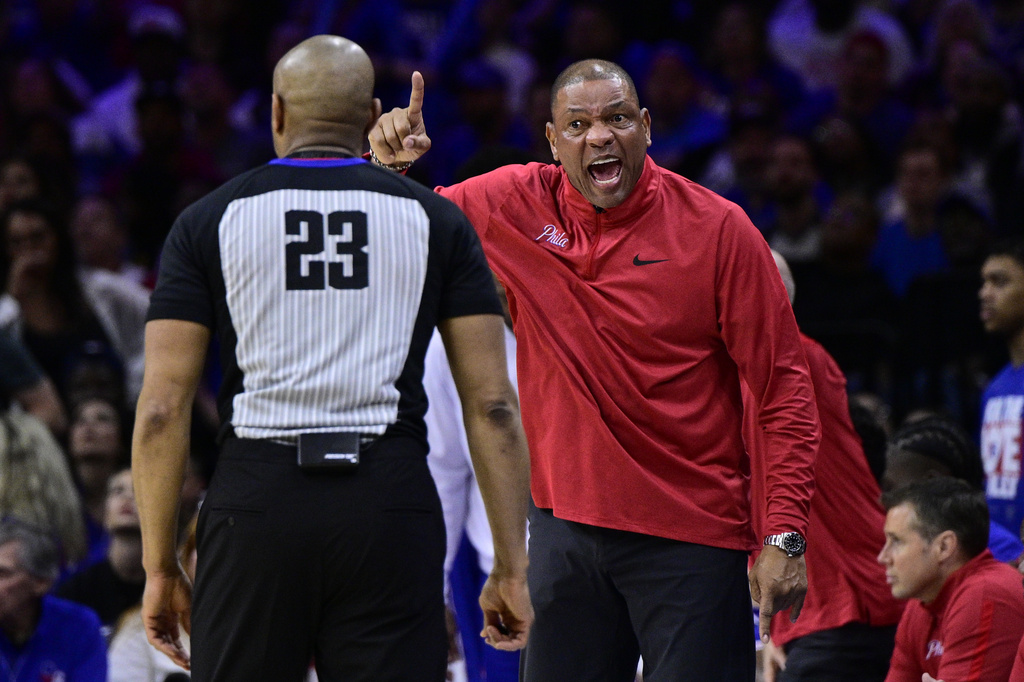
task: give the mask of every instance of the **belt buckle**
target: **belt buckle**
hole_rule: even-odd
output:
[[[298,464],[301,469],[321,469],[343,471],[353,471],[359,466],[360,434],[353,432],[328,432],[326,433],[307,433],[298,435]]]

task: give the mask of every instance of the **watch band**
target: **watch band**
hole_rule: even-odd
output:
[[[787,556],[792,557],[802,556],[806,550],[806,541],[800,533],[794,532],[785,532],[767,536],[764,541],[764,546],[774,546],[779,548],[786,552]]]

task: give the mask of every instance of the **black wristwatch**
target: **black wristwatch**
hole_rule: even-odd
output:
[[[786,532],[767,536],[764,541],[764,546],[775,546],[786,552],[788,557],[797,557],[803,555],[807,549],[806,541],[802,535],[796,532]]]

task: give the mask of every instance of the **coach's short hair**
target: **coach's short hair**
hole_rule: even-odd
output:
[[[966,558],[973,558],[985,550],[989,539],[989,514],[984,493],[963,480],[942,475],[916,482],[889,492],[883,495],[882,502],[887,511],[901,504],[907,504],[913,507],[917,520],[916,532],[929,541],[949,529],[956,535],[961,550]]]
[[[550,97],[552,112],[559,92],[570,85],[597,80],[621,80],[626,86],[628,95],[639,104],[639,99],[637,90],[633,80],[625,69],[614,62],[598,59],[586,59],[574,63],[565,68],[555,79],[551,88]]]

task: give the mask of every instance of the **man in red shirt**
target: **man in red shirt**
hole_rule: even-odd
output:
[[[816,487],[810,508],[808,535],[812,540],[805,555],[808,573],[808,593],[799,620],[773,619],[770,640],[764,647],[765,682],[792,682],[827,679],[831,682],[881,682],[887,675],[896,629],[904,604],[894,599],[884,581],[884,570],[875,560],[883,543],[882,529],[885,513],[879,501],[880,488],[870,469],[861,441],[850,417],[845,377],[835,361],[820,344],[801,333],[801,341],[807,357],[822,425],[822,440],[814,467]],[[751,498],[756,528],[761,527],[766,500],[758,474],[763,439],[755,418],[747,418],[744,424],[744,437],[753,458]],[[795,295],[795,285],[789,266],[780,254],[773,253],[791,302]]]
[[[895,598],[910,599],[899,625],[887,682],[918,682],[927,676],[948,682],[1005,682],[1009,677],[1019,643],[1024,632],[1024,594],[1019,573],[1009,565],[996,561],[987,547],[989,520],[984,494],[963,481],[938,476],[891,491],[882,498],[887,511],[885,526],[886,543],[879,556]]]
[[[531,452],[532,498],[529,585],[537,617],[522,661],[526,681],[630,679],[642,650],[645,680],[754,680],[750,598],[760,600],[764,633],[773,614],[792,606],[797,616],[807,584],[802,552],[819,430],[813,391],[791,307],[764,239],[738,207],[692,182],[658,167],[645,152],[651,143],[649,111],[640,107],[633,80],[620,66],[601,60],[584,60],[563,70],[552,87],[552,120],[545,129],[556,164],[513,164],[438,191],[465,211],[479,235],[490,264],[506,288],[516,339],[523,420]],[[374,162],[401,171],[430,147],[422,119],[423,81],[416,73],[409,107],[384,114],[369,135]],[[766,538],[756,538],[751,526],[749,461],[742,440],[741,380],[751,388],[765,442]],[[747,582],[747,552],[765,543],[773,545],[762,553]],[[489,622],[484,633],[493,638],[497,624]]]

